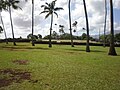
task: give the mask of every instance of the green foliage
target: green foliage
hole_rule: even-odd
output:
[[[120,41],[120,33],[119,33],[115,35],[115,41]]]
[[[38,34],[39,35],[33,35],[32,37],[32,34],[28,34],[30,35],[27,35],[27,39],[34,39],[32,40],[42,39],[42,35]]]
[[[55,44],[53,48],[48,48],[47,45],[37,45],[34,47],[30,46],[32,45],[28,43],[20,43],[19,42],[17,46],[12,46],[11,42],[7,45],[1,42],[0,47],[0,69],[5,69],[9,68],[14,69],[20,69],[31,72],[31,79],[34,81],[38,80],[38,82],[29,82],[28,80],[24,81],[21,83],[11,83],[8,87],[4,87],[0,88],[2,90],[53,90],[102,90],[120,90],[120,71],[120,55],[120,48],[116,48],[117,52],[118,52],[118,56],[108,56],[107,53],[108,51],[108,47],[105,48],[101,47],[92,47],[91,45],[91,53],[86,53],[85,50],[85,46],[75,46],[74,48],[69,46],[63,45],[56,45]],[[13,63],[11,63],[15,60],[28,60],[28,65],[20,65]],[[0,75],[0,79],[4,76]]]

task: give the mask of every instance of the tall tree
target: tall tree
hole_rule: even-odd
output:
[[[34,28],[34,0],[32,0],[32,46],[35,46],[33,38]]]
[[[86,25],[87,37],[86,50],[86,52],[90,52],[89,41],[89,27],[88,18],[87,11],[86,4],[85,0],[83,0],[84,8],[85,15],[86,21]]]
[[[3,10],[7,10],[6,6],[6,2],[3,0],[1,0],[0,3],[0,16],[3,29],[5,37],[6,43],[7,45],[8,43],[6,32],[4,25],[4,24],[1,13]]]
[[[113,56],[117,55],[114,44],[114,24],[113,11],[113,0],[110,0],[110,24],[111,22],[110,28],[111,26],[110,33],[110,46],[108,55],[115,55]]]
[[[70,34],[71,38],[70,36],[71,42],[71,46],[74,47],[73,40],[72,30],[71,21],[71,0],[69,0],[68,4],[69,12],[69,22]]]
[[[103,1],[105,2],[105,16],[104,29],[104,40],[103,45],[105,48],[106,40],[106,36],[105,38],[106,34],[106,26],[107,14],[107,0]]]
[[[11,26],[13,39],[13,45],[16,45],[14,34],[14,31],[12,18],[11,8],[15,9],[16,10],[20,8],[21,9],[18,5],[15,4],[17,4],[21,1],[17,0],[8,0],[8,6],[10,17]]]
[[[49,16],[51,15],[51,20],[50,29],[49,42],[49,47],[52,47],[51,38],[52,30],[53,18],[53,14],[55,14],[58,18],[58,13],[57,15],[56,11],[63,10],[63,8],[59,7],[55,7],[55,4],[57,0],[52,1],[51,3],[47,3],[46,1],[45,5],[40,6],[44,8],[44,11],[43,11],[39,14],[46,13],[48,14],[45,16],[45,19]]]

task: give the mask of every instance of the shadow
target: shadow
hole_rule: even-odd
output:
[[[29,47],[20,47],[14,46],[16,47],[12,46],[7,46],[9,47],[3,46],[2,48],[14,50],[14,49],[17,50],[15,49],[19,50],[24,49],[24,50],[29,49],[38,49],[45,50],[49,50],[49,48],[36,47],[31,47],[33,46]]]
[[[82,51],[86,52],[86,50],[84,49],[67,49],[65,50],[76,51]],[[96,50],[90,50],[90,52],[104,52],[106,51]]]

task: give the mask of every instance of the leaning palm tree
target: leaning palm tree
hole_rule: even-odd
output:
[[[69,12],[69,23],[70,33],[71,45],[73,47],[74,47],[73,40],[72,32],[71,19],[71,5],[70,7],[71,0],[69,0],[68,4]]]
[[[7,45],[8,43],[6,32],[4,25],[4,24],[1,13],[3,10],[7,10],[5,1],[3,0],[1,0],[0,3],[0,16],[3,29],[5,37],[6,43]]]
[[[87,13],[86,4],[85,0],[83,0],[84,8],[86,21],[86,25],[87,37],[86,50],[86,52],[90,52],[89,41],[89,28],[88,17]]]
[[[110,21],[111,25],[110,28],[111,26],[110,37],[110,46],[108,55],[117,55],[114,44],[114,26],[113,13],[113,0],[110,0]]]
[[[107,1],[105,0],[105,16],[104,29],[104,40],[103,45],[105,48],[106,44],[105,46],[106,42],[106,32],[105,34],[106,30],[106,26],[107,14]]]
[[[63,8],[59,7],[55,7],[55,4],[57,0],[52,1],[51,3],[47,3],[46,1],[45,5],[40,6],[45,9],[43,10],[45,11],[43,11],[39,14],[46,13],[48,14],[44,17],[46,18],[44,19],[49,18],[47,17],[51,15],[51,22],[50,29],[49,42],[49,47],[52,47],[51,38],[52,30],[53,18],[53,14],[55,14],[58,18],[58,13],[57,15],[56,11],[63,10]]]
[[[12,33],[13,39],[13,45],[16,45],[14,34],[13,24],[11,11],[11,6],[12,8],[17,10],[18,9],[22,9],[20,7],[15,4],[17,4],[21,1],[17,0],[8,0],[8,3],[7,1],[9,11],[11,24]]]

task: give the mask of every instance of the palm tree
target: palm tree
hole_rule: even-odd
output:
[[[15,4],[17,4],[21,1],[15,0],[8,0],[8,7],[10,16],[11,26],[13,39],[13,45],[16,45],[14,35],[13,24],[11,11],[11,7],[14,9],[20,9],[18,8],[22,9],[20,7]]]
[[[44,11],[43,11],[39,14],[46,13],[48,14],[44,17],[46,18],[44,19],[49,18],[47,17],[51,15],[51,22],[50,29],[49,42],[49,47],[52,47],[51,38],[52,30],[53,18],[53,14],[55,14],[58,18],[58,13],[57,15],[56,11],[63,10],[63,8],[59,7],[55,7],[55,4],[57,0],[55,0],[50,3],[46,3],[48,2],[44,3],[47,5],[44,5],[40,6],[44,8]]]
[[[106,33],[106,26],[107,14],[107,1],[105,0],[105,17],[104,30],[104,41],[103,46],[105,47],[106,42],[106,38],[105,35],[106,37],[105,31]]]
[[[35,46],[33,38],[34,28],[34,0],[32,0],[32,46]]]
[[[71,46],[74,47],[73,40],[72,32],[71,21],[71,9],[70,4],[71,0],[69,0],[68,4],[69,12],[69,22],[70,34],[71,42]]]
[[[113,0],[110,0],[110,21],[111,25],[110,28],[111,26],[110,37],[110,46],[108,55],[117,55],[114,45],[114,25],[113,12]]]
[[[89,28],[88,17],[87,13],[86,4],[85,0],[83,0],[84,8],[86,20],[86,25],[87,37],[86,50],[86,52],[90,52],[89,41]]]
[[[77,24],[79,22],[75,21],[72,25],[72,27],[74,27],[73,33],[74,32],[75,33],[76,32]]]
[[[1,13],[3,9],[4,10],[7,10],[5,1],[3,0],[1,0],[0,3],[0,16],[2,25],[4,32],[6,43],[7,45],[8,43],[6,32],[4,25],[4,24]]]

